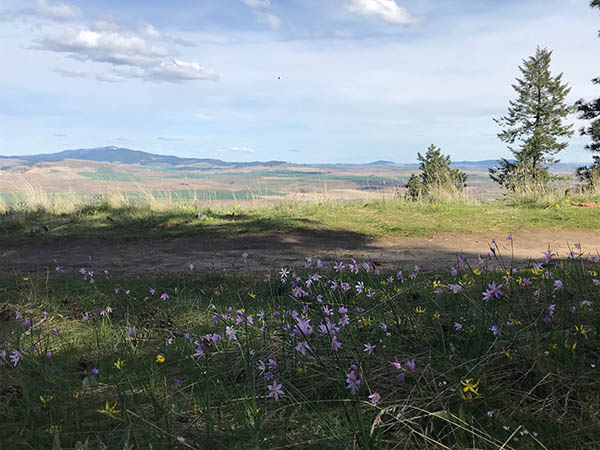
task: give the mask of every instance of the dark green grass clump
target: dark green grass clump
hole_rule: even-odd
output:
[[[349,260],[328,265],[308,259],[303,269],[284,268],[265,275],[195,274],[138,279],[114,278],[102,268],[82,267],[79,274],[56,274],[43,278],[4,278],[0,298],[0,436],[3,448],[108,448],[199,449],[204,448],[423,449],[427,448],[544,449],[596,448],[600,447],[599,342],[600,263],[575,249],[569,260],[557,261],[551,251],[529,269],[515,269],[496,258],[497,246],[486,260],[468,262],[459,257],[456,266],[443,273],[422,273],[418,267],[391,271],[381,270],[371,263]],[[244,255],[239,264],[252,265],[252,256]]]

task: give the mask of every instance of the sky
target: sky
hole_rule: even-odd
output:
[[[521,61],[535,53],[536,45],[553,50],[551,73],[561,73],[571,88],[568,102],[599,97],[600,88],[590,80],[600,75],[600,15],[582,0],[63,0],[1,0],[0,11],[0,155],[50,153],[68,149],[116,146],[163,154],[234,161],[279,160],[301,163],[363,163],[379,160],[412,162],[433,143],[455,161],[493,159],[511,156],[505,145],[496,136],[499,130],[493,119],[506,114]],[[576,133],[567,149],[558,155],[564,161],[591,161],[591,153],[584,149],[588,139]],[[583,124],[574,114],[569,119],[578,130]]]

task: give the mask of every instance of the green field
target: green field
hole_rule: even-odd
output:
[[[264,206],[247,204],[213,208],[203,205],[201,195],[183,190],[179,197],[172,194],[153,197],[160,208],[145,204],[141,197],[134,197],[131,203],[124,206],[113,206],[102,202],[85,204],[68,213],[43,209],[15,209],[7,211],[0,222],[0,242],[13,244],[42,242],[58,239],[97,237],[112,240],[124,240],[196,235],[222,237],[272,231],[342,230],[358,233],[368,238],[388,238],[427,237],[446,232],[461,234],[478,233],[482,230],[491,235],[519,230],[597,230],[600,223],[600,208],[573,207],[570,200],[535,207],[515,206],[499,201],[477,204],[455,203],[414,203],[396,199],[392,200],[339,202],[277,202]],[[224,191],[205,199],[250,200],[254,194],[248,191],[235,192]],[[196,194],[199,201],[192,201]]]

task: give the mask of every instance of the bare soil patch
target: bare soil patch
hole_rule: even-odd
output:
[[[196,272],[206,272],[213,263],[217,270],[261,271],[302,264],[305,257],[320,258],[325,261],[353,258],[372,261],[387,267],[410,267],[417,263],[427,270],[444,269],[456,264],[458,253],[475,262],[478,254],[485,256],[488,252],[491,239],[496,238],[503,256],[508,263],[512,258],[511,241],[504,236],[468,235],[444,233],[428,238],[412,238],[397,240],[371,240],[360,234],[346,231],[326,230],[328,231],[268,232],[225,239],[180,237],[166,240],[152,240],[123,243],[99,239],[68,240],[23,247],[4,247],[0,252],[0,273],[28,273],[52,271],[59,265],[66,271],[74,271],[84,267],[100,270],[107,269],[112,273],[127,276],[189,272],[189,263],[194,264]],[[562,258],[567,258],[575,243],[580,243],[584,253],[598,254],[600,250],[600,232],[590,231],[535,232],[535,230],[513,234],[514,258],[518,264],[525,264],[531,259],[540,259],[543,252],[550,248]],[[249,253],[248,262],[244,264],[241,255],[245,252]]]

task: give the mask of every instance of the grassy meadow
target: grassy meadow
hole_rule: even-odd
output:
[[[408,202],[400,198],[348,201],[280,201],[271,203],[243,202],[211,207],[204,202],[163,200],[152,196],[146,203],[133,203],[122,197],[85,203],[79,201],[65,202],[65,206],[48,202],[48,206],[33,208],[26,206],[5,209],[0,222],[0,242],[13,245],[77,238],[101,238],[111,240],[159,239],[180,236],[228,237],[270,231],[315,231],[342,230],[360,234],[367,239],[386,238],[428,237],[438,233],[451,232],[459,234],[480,233],[482,229],[487,233],[502,233],[514,230],[596,230],[600,221],[600,209],[572,206],[579,198],[555,198],[539,200],[530,204],[512,204],[505,201],[481,202]]]
[[[314,449],[564,449],[600,447],[600,399],[598,395],[600,270],[599,258],[576,245],[568,260],[558,261],[550,250],[531,267],[515,269],[492,242],[489,258],[476,261],[457,260],[457,264],[440,273],[423,273],[418,266],[383,272],[368,261],[324,262],[308,259],[303,267],[283,267],[264,274],[252,271],[252,255],[240,255],[239,265],[250,268],[242,274],[196,273],[192,265],[188,274],[167,277],[113,278],[108,267],[82,267],[77,274],[61,273],[61,267],[43,277],[2,277],[0,297],[0,441],[5,449],[105,449],[274,449],[291,448]]]

